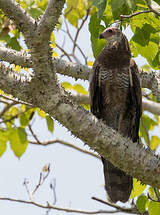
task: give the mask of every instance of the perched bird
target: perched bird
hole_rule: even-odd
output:
[[[142,99],[140,83],[139,79],[139,75],[137,66],[135,62],[131,57],[131,52],[128,41],[126,37],[118,28],[114,27],[109,27],[101,33],[99,38],[102,38],[107,40],[106,46],[105,46],[96,59],[93,65],[92,73],[90,81],[90,101],[91,111],[98,119],[102,119],[104,123],[120,133],[122,136],[130,138],[134,142],[139,142],[139,135],[138,137],[139,126],[142,109]],[[118,201],[125,202],[128,200],[133,186],[133,178],[124,172],[113,165],[108,161],[102,157],[103,167],[104,165],[104,170],[105,188],[111,201],[115,203]]]

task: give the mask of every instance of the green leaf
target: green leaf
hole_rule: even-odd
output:
[[[157,198],[154,190],[153,187],[149,187],[148,192],[149,190],[149,195],[153,200],[157,200]]]
[[[17,127],[10,129],[9,138],[11,148],[15,155],[19,158],[23,155],[28,145],[27,134],[25,130],[26,129],[24,129],[20,127],[16,128]]]
[[[149,24],[145,23],[142,28],[136,27],[136,29],[133,37],[132,38],[133,41],[140,44],[141,46],[145,46],[149,44],[151,33],[156,33],[156,29],[155,29]]]
[[[6,150],[7,146],[8,137],[7,132],[6,132],[2,130],[0,130],[0,158]]]
[[[102,34],[102,32],[105,28],[104,26],[100,25],[101,19],[98,19],[97,17],[97,13],[95,13],[95,14],[91,16],[89,25],[89,29],[91,36],[91,40],[93,53],[95,58],[96,58],[104,46],[105,46],[106,42],[106,41],[102,39],[100,41],[99,36],[101,32]]]
[[[145,212],[148,205],[148,200],[147,196],[143,195],[139,196],[136,202],[136,206],[140,212],[141,213],[143,214]]]
[[[43,14],[43,11],[39,8],[31,8],[29,11],[30,15],[35,19],[36,19]]]
[[[46,113],[42,110],[40,108],[36,108],[37,112],[40,117],[45,118],[46,117]]]
[[[46,120],[48,129],[51,133],[53,133],[54,127],[54,121],[50,116],[46,116]]]
[[[111,1],[112,3],[112,10],[113,16],[116,21],[117,18],[118,20],[121,14],[125,15],[129,14],[135,10],[136,6],[136,1],[134,0],[115,0]]]
[[[149,215],[159,215],[160,213],[160,203],[158,202],[150,201],[149,206],[148,204],[148,209]]]
[[[77,28],[78,26],[78,20],[83,18],[86,12],[86,7],[85,9],[86,3],[84,0],[67,0],[67,8],[65,10],[65,16],[70,23],[75,27]]]
[[[139,194],[143,194],[141,193],[145,190],[146,186],[144,183],[142,186],[141,182],[134,178],[133,181],[133,187],[130,197],[130,199],[135,198],[135,197],[141,195]]]
[[[160,138],[157,136],[152,136],[150,143],[150,146],[152,150],[156,150],[156,149],[160,144]]]
[[[19,119],[21,126],[21,127],[25,128],[29,123],[33,116],[34,112],[34,110],[32,109],[30,109],[24,113],[19,115]]]
[[[21,46],[20,46],[19,42],[18,42],[16,37],[12,37],[8,43],[7,42],[7,47],[14,49],[18,51],[22,50],[21,49]]]
[[[98,15],[97,13],[98,18],[102,18],[103,15],[106,7],[107,1],[108,0],[93,0],[93,5],[95,5],[98,9]]]
[[[81,94],[88,95],[88,91],[85,90],[83,86],[79,84],[75,84],[73,87],[73,88],[77,93]]]
[[[73,87],[70,83],[66,82],[62,82],[61,84],[64,89],[68,90],[72,90],[73,88]]]
[[[90,110],[90,105],[88,104],[81,104],[84,108],[85,109],[88,111]]]

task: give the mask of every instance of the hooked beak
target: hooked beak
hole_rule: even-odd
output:
[[[102,32],[99,36],[99,39],[103,39],[104,37]]]

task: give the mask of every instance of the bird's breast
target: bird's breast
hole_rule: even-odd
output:
[[[120,70],[119,69],[109,70],[101,70],[100,73],[99,80],[99,84],[102,88],[102,91],[104,95],[104,102],[107,106],[107,104],[115,106],[116,105],[125,104],[126,99],[128,95],[128,91],[130,84],[129,72],[129,68],[124,68]]]

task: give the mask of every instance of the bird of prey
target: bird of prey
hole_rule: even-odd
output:
[[[137,66],[135,62],[131,57],[131,52],[128,41],[126,37],[118,28],[114,27],[109,27],[102,32],[99,37],[107,40],[106,46],[105,46],[96,59],[93,65],[91,78],[90,81],[90,101],[91,111],[98,119],[102,119],[103,122],[110,127],[119,132],[122,136],[130,138],[134,142],[139,142],[139,135],[138,137],[139,126],[142,109],[142,97],[138,70]],[[133,187],[133,178],[121,170],[116,167],[111,163],[102,157],[104,173],[105,184],[105,188],[108,194],[110,201],[115,203],[118,201],[124,202],[128,201],[131,191]]]

